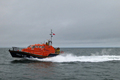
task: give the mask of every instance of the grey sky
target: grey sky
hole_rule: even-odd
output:
[[[1,0],[0,3],[0,47],[9,47],[16,46],[25,47],[31,44],[40,43],[45,41],[50,38],[50,30],[52,29],[55,34],[56,34],[53,38],[53,46],[68,47],[120,47],[120,0]]]

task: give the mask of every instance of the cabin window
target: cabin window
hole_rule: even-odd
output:
[[[34,48],[35,48],[35,46],[31,47]]]
[[[41,47],[44,48],[44,46]]]
[[[38,48],[38,46],[35,47]]]
[[[41,46],[38,47],[41,48]]]

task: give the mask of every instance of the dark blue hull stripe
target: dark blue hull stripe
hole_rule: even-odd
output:
[[[15,51],[9,50],[10,53],[12,57],[21,58],[37,58],[41,59],[49,57],[53,57],[58,55],[60,54],[50,54],[47,56],[37,55],[29,53],[19,51]]]

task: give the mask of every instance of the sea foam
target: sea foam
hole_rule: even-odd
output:
[[[41,59],[35,58],[29,59],[32,60],[42,61],[49,62],[103,62],[117,60],[119,61],[120,60],[120,56],[116,55],[104,55],[98,56],[100,55],[85,56],[78,56],[71,54],[62,54],[60,55],[59,55],[55,57]]]

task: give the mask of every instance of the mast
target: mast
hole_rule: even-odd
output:
[[[50,41],[52,46],[52,41],[53,33],[51,28],[51,35],[50,33],[51,37],[51,40]]]
[[[53,33],[51,28],[51,35],[50,33],[51,37],[51,41],[52,41]]]
[[[51,31],[51,35],[50,33],[51,37],[51,40],[50,41],[52,46],[52,39],[53,35],[56,35],[52,32],[52,28]]]

